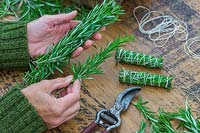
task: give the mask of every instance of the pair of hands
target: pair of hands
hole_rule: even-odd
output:
[[[49,129],[54,128],[58,126],[72,118],[79,113],[80,106],[80,91],[81,85],[80,81],[76,81],[71,85],[70,85],[74,76],[69,76],[65,78],[59,78],[52,80],[44,80],[38,83],[32,85],[22,90],[22,92],[28,99],[30,103],[34,106],[36,110],[48,127]],[[64,37],[67,32],[75,27],[80,21],[73,20],[77,14],[77,11],[74,11],[68,14],[52,15],[46,15],[36,20],[31,22],[27,24],[28,45],[29,53],[31,57],[36,57],[40,55],[45,54],[47,49],[49,45],[56,44],[58,43],[60,39]],[[73,53],[72,57],[74,58],[80,55],[83,51],[91,46],[92,46],[93,41],[88,39],[82,47],[80,47]],[[57,99],[52,95],[52,91],[62,88],[67,88],[67,90],[63,96],[63,97]],[[91,38],[94,40],[99,40],[102,38],[101,34],[97,33]]]

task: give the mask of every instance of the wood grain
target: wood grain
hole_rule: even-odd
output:
[[[79,60],[84,61],[86,57],[95,53],[99,50],[100,47],[105,47],[106,43],[113,40],[113,38],[119,35],[124,35],[127,33],[134,34],[136,38],[135,42],[126,44],[125,48],[157,56],[161,56],[164,57],[164,67],[162,70],[158,69],[147,69],[143,67],[136,67],[138,66],[120,64],[116,66],[114,58],[109,59],[101,66],[106,73],[102,75],[94,75],[95,80],[85,80],[81,93],[81,111],[75,118],[55,129],[47,131],[47,133],[55,133],[59,132],[66,133],[78,133],[95,119],[96,112],[103,108],[111,108],[116,97],[121,91],[128,87],[128,85],[119,83],[118,76],[119,69],[123,67],[127,69],[139,71],[143,71],[168,75],[174,75],[173,90],[169,91],[160,88],[150,87],[148,86],[144,88],[135,100],[139,97],[143,97],[143,99],[149,101],[148,105],[153,111],[157,111],[159,107],[163,108],[167,111],[176,111],[178,107],[184,107],[184,101],[187,94],[200,88],[200,60],[191,58],[184,53],[183,48],[183,42],[178,42],[172,39],[164,48],[155,48],[152,42],[147,39],[147,37],[139,32],[137,24],[132,15],[132,10],[139,5],[144,5],[153,10],[160,10],[167,14],[175,16],[185,21],[189,27],[190,37],[198,36],[200,33],[200,16],[200,9],[199,11],[200,3],[196,0],[131,0],[124,3],[124,8],[127,14],[122,17],[122,21],[107,27],[107,30],[103,34],[104,39],[99,42],[94,42],[98,49],[92,48],[83,53],[82,56],[72,62],[76,62]],[[112,132],[114,133],[133,133],[138,129],[143,116],[131,105],[128,110],[122,114],[122,122],[121,127]],[[5,89],[6,90],[12,85],[21,80],[22,76],[22,72],[10,71],[8,72],[0,72],[0,94],[2,95]],[[193,110],[200,110],[200,104],[194,99],[189,102]],[[64,75],[57,74],[52,77],[58,77]],[[65,68],[66,73],[70,72],[69,68]],[[193,112],[197,117],[200,114]],[[147,133],[150,131],[148,127]]]

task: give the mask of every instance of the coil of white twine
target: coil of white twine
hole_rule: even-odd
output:
[[[174,17],[169,15],[165,15],[163,12],[157,11],[152,11],[149,9],[143,6],[138,6],[133,10],[133,14],[138,24],[140,32],[147,35],[150,41],[151,40],[152,41],[155,47],[161,47],[165,46],[172,37],[179,41],[184,41],[184,50],[187,55],[189,55],[194,58],[200,58],[200,54],[194,52],[196,51],[191,49],[192,45],[197,42],[200,42],[200,38],[198,37],[196,37],[189,39],[189,34],[187,25],[185,22]],[[140,18],[142,19],[138,19],[137,14],[137,12],[139,9],[147,12]]]

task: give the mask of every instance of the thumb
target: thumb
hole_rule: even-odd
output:
[[[47,15],[47,17],[45,18],[49,23],[49,24],[53,25],[57,25],[69,22],[69,21],[74,19],[76,17],[77,13],[77,11],[73,11],[67,14],[63,14],[51,15]]]
[[[61,98],[60,99],[58,104],[60,105],[58,106],[62,106],[66,109],[65,110],[72,106],[73,104],[80,100],[80,93],[81,85],[80,81],[76,80],[73,84],[72,88],[72,92],[65,96]]]
[[[72,89],[72,93],[75,93],[80,95],[81,83],[81,81],[77,80],[73,83]]]
[[[71,76],[69,76],[65,78],[59,78],[51,80],[50,79],[51,85],[52,85],[50,89],[48,89],[49,94],[50,93],[55,90],[60,89],[61,89],[68,86],[68,84],[69,86],[73,79],[73,76],[69,75]]]

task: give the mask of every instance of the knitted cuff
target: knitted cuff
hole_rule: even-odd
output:
[[[19,88],[20,87],[14,87],[4,96],[0,98],[0,132],[3,133],[40,133],[46,130],[47,129],[45,125],[40,117],[35,110],[33,106],[29,103],[27,98],[22,94]]]
[[[27,39],[26,32],[26,23],[24,22],[19,22],[15,23],[0,23],[0,69],[20,68],[27,68],[29,63],[30,59],[28,51]]]

